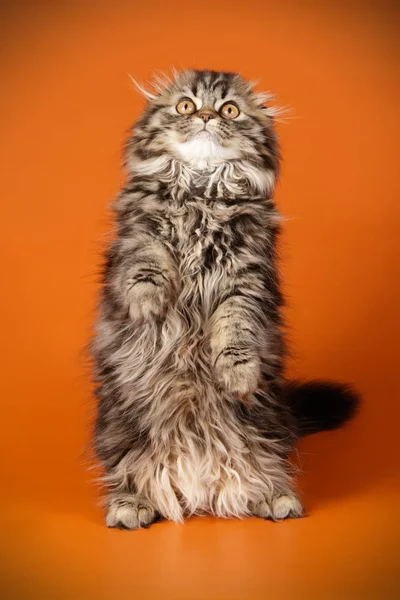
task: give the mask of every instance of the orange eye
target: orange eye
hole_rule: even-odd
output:
[[[219,112],[225,119],[234,119],[238,117],[240,113],[239,109],[238,108],[235,103],[230,102],[226,102],[221,108]]]
[[[197,110],[196,106],[193,101],[188,98],[184,98],[179,101],[179,102],[176,107],[177,112],[182,115],[188,115],[193,114]]]

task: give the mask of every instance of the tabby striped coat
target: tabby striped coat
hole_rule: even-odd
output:
[[[147,107],[134,127],[126,146],[127,183],[114,205],[118,233],[107,253],[93,352],[97,385],[98,409],[95,437],[96,450],[105,471],[109,527],[129,528],[145,527],[161,516],[178,522],[188,515],[209,513],[223,517],[254,515],[276,519],[301,515],[302,507],[293,491],[287,460],[295,437],[291,414],[284,398],[281,301],[276,262],[276,241],[280,219],[271,195],[278,172],[279,155],[271,113],[249,84],[236,74],[187,70],[149,96]]]

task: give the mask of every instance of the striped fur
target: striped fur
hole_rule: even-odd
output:
[[[118,233],[106,256],[99,315],[93,347],[97,385],[98,411],[95,439],[97,453],[104,468],[108,495],[107,524],[112,527],[134,528],[148,525],[160,516],[179,522],[189,515],[210,513],[222,517],[240,517],[253,514],[274,519],[301,515],[302,509],[293,490],[287,459],[295,437],[291,414],[283,399],[283,369],[284,349],[282,340],[281,299],[276,264],[276,240],[281,220],[272,198],[279,160],[277,142],[270,113],[248,83],[236,74],[205,71],[185,71],[149,97],[147,107],[135,125],[126,145],[125,162],[128,175],[126,185],[114,205]],[[241,113],[236,120],[225,120],[217,112],[227,100],[235,102]],[[174,108],[183,96],[195,102],[197,113],[181,116]],[[215,117],[205,124],[200,117],[203,109],[212,109]]]

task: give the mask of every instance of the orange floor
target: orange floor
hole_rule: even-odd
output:
[[[399,232],[398,118],[399,10],[396,2],[370,0],[305,2],[257,0],[201,3],[74,0],[57,2],[16,0],[1,5],[2,86],[0,97],[1,277],[0,480],[1,535],[0,597],[5,600],[125,600],[210,600],[395,599],[400,597],[399,438],[400,413],[398,364]],[[99,254],[111,228],[107,208],[121,183],[120,148],[125,132],[144,104],[131,88],[128,72],[140,80],[172,66],[237,70],[278,94],[280,103],[292,107],[285,123],[278,124],[285,161],[276,199],[286,219],[282,250],[282,268],[288,301],[287,316],[292,353],[288,372],[303,377],[324,377],[355,382],[364,399],[360,416],[342,431],[308,438],[299,445],[299,483],[309,518],[277,524],[254,519],[238,522],[195,517],[182,526],[164,522],[139,532],[107,531],[101,513],[88,448],[93,409],[90,381],[83,350],[90,334],[96,297]]]

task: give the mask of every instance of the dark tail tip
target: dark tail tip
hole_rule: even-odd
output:
[[[295,381],[288,384],[287,391],[288,402],[297,423],[297,430],[299,437],[322,431],[333,430],[339,428],[355,416],[360,404],[360,398],[358,394],[350,385],[316,380],[304,383]]]

